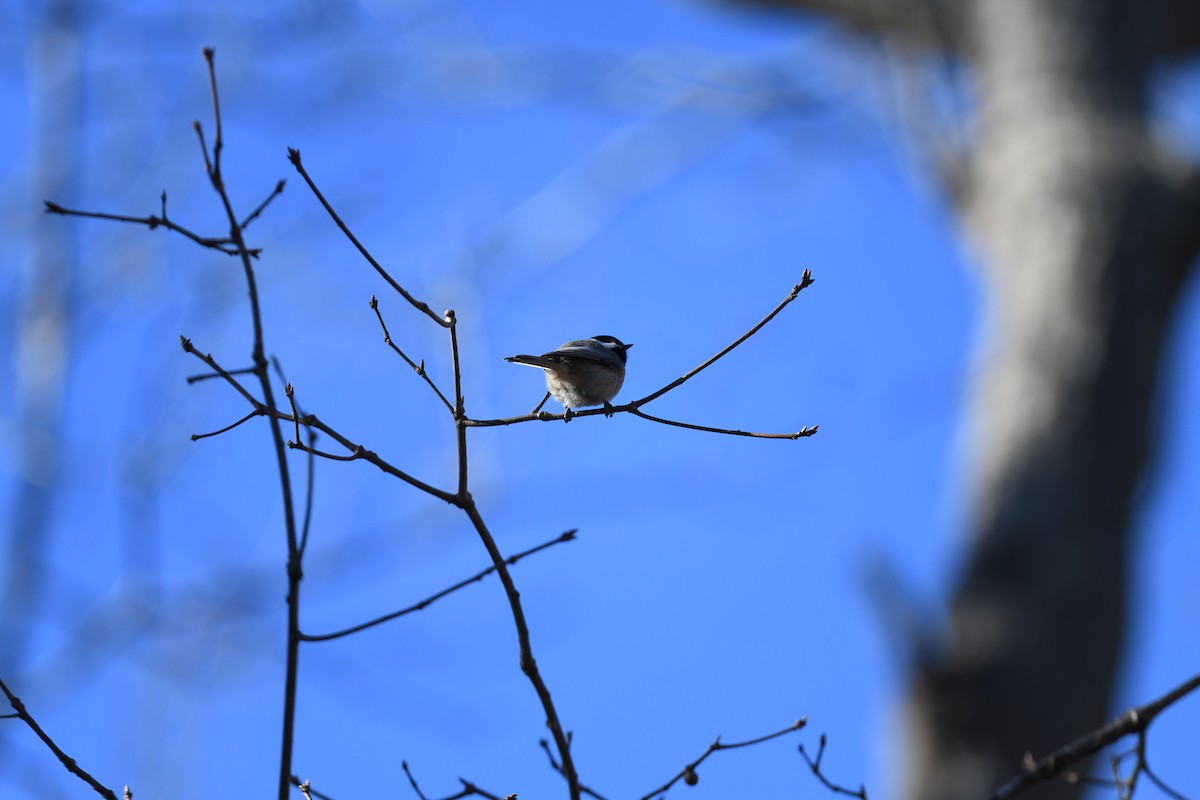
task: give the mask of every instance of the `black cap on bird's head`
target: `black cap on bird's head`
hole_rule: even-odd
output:
[[[619,355],[622,363],[626,362],[626,351],[631,348],[634,344],[625,344],[615,337],[608,335],[599,335],[591,337]]]

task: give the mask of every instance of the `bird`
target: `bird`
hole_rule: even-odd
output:
[[[528,355],[515,355],[504,359],[510,362],[544,369],[548,393],[564,406],[566,421],[570,420],[573,409],[590,406],[604,405],[607,417],[613,414],[610,401],[620,389],[625,377],[627,352],[633,345],[624,343],[611,335],[598,335],[590,338],[568,341],[556,349],[538,356]]]

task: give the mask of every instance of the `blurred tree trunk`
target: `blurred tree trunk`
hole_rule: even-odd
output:
[[[77,259],[71,232],[65,232],[26,198],[72,197],[76,181],[72,166],[62,155],[78,152],[80,97],[79,13],[74,0],[54,0],[46,3],[40,34],[30,43],[29,56],[33,105],[33,145],[30,161],[32,191],[23,193],[27,204],[14,211],[27,221],[30,244],[25,264],[21,305],[14,318],[16,353],[12,390],[18,433],[15,449],[18,453],[11,515],[4,533],[0,631],[0,668],[10,677],[21,663],[28,632],[38,618],[46,581],[44,567],[62,466],[63,416],[71,335],[70,290]]]
[[[918,653],[910,700],[907,796],[927,800],[986,797],[1020,769],[1023,754],[1043,755],[1107,721],[1124,633],[1127,575],[1137,492],[1150,452],[1154,395],[1172,312],[1200,244],[1200,180],[1196,168],[1155,139],[1150,106],[1153,71],[1166,60],[1193,53],[1200,44],[1200,3],[1183,0],[780,0],[770,4],[822,11],[852,30],[882,37],[896,45],[961,60],[975,82],[975,138],[949,185],[977,246],[987,277],[990,335],[973,418],[976,440],[970,549],[951,600],[949,638]],[[1078,788],[1060,783],[1029,795],[1078,796]]]

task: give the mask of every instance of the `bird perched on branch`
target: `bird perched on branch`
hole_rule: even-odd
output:
[[[634,345],[624,343],[612,336],[600,335],[591,338],[569,341],[552,351],[539,356],[517,355],[504,359],[510,362],[544,369],[548,393],[564,406],[568,421],[574,408],[598,405],[605,406],[607,416],[612,416],[610,401],[623,385],[627,357],[625,352]]]

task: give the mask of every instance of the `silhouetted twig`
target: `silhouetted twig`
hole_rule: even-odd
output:
[[[394,350],[428,385],[432,389],[448,410],[453,414],[454,408],[441,391],[433,382],[426,371],[423,358],[419,365],[412,361],[393,341],[378,306],[377,298],[373,294],[369,305],[376,315],[384,334],[384,342]]]
[[[438,800],[457,800],[470,796],[480,796],[490,800],[517,800],[517,794],[511,794],[501,797],[482,789],[465,779],[459,778],[459,781],[463,788],[458,792]],[[418,796],[419,800],[430,800],[421,791],[406,762],[402,760],[402,767],[413,789]]]
[[[273,190],[261,204],[242,221],[240,226],[244,231],[249,225],[249,224],[261,214],[274,198],[281,194],[284,189],[287,181],[281,178],[277,183]]]
[[[808,718],[802,717],[784,729],[754,739],[728,744],[722,743],[719,737],[711,744],[701,756],[688,764],[677,774],[659,787],[643,795],[642,800],[649,800],[660,797],[679,781],[683,780],[687,785],[695,785],[698,781],[697,767],[711,755],[715,752],[752,746],[800,730],[806,726]]]
[[[563,774],[561,766],[555,758],[548,741],[543,738],[539,740],[539,745],[546,755],[552,768],[561,775]],[[585,794],[598,800],[607,800],[604,796],[587,786],[581,783],[580,788],[581,793]]]
[[[819,749],[815,758],[810,758],[803,745],[799,745],[798,750],[807,763],[810,769],[820,782],[834,793],[859,798],[863,800],[868,800],[865,786],[861,786],[856,792],[830,781],[823,773],[821,769],[821,762],[827,742],[826,735],[822,733],[819,740]]]
[[[318,791],[312,788],[309,780],[301,781],[297,776],[292,775],[290,779],[292,784],[298,788],[307,800],[313,800],[314,797],[317,800],[334,800],[331,796]]]
[[[0,680],[0,687],[16,714],[6,716],[20,718],[39,737],[61,762],[67,770],[78,777],[86,783],[97,793],[108,800],[118,800],[113,791],[97,781],[94,777],[84,770],[57,745],[54,741],[40,726],[29,712],[22,701],[12,693],[3,680]]]
[[[264,413],[256,408],[244,417],[233,423],[220,429],[208,433],[198,434],[192,434],[190,438],[194,441],[219,435],[235,428],[249,420]]]
[[[992,795],[990,800],[1002,800],[1013,797],[1033,785],[1056,777],[1072,764],[1088,757],[1105,747],[1130,734],[1142,736],[1152,722],[1161,712],[1200,687],[1199,673],[1166,694],[1144,705],[1128,710],[1106,725],[1087,734],[1046,757],[1029,765],[1026,770],[1002,786]]]
[[[425,303],[418,300],[400,285],[373,257],[349,229],[325,198],[305,169],[301,161],[300,150],[288,147],[288,159],[304,179],[316,197],[339,228],[385,281],[415,308],[443,327],[449,327],[449,322],[438,315]]]
[[[316,642],[334,640],[375,626],[414,612],[422,610],[434,602],[454,592],[479,581],[497,570],[493,565],[418,602],[405,608],[348,628],[330,633],[317,635],[301,634],[301,640]],[[573,529],[553,539],[504,559],[508,565],[513,565],[524,558],[558,544],[574,540],[577,531]]]

